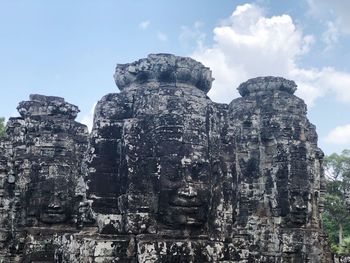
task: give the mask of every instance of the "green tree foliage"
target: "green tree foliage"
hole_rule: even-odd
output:
[[[0,137],[3,137],[5,134],[5,118],[1,117],[3,118],[0,118]]]
[[[335,153],[325,158],[325,169],[327,177],[325,203],[325,210],[323,216],[324,228],[328,235],[334,252],[339,253],[346,253],[348,248],[350,252],[350,220],[349,205],[346,201],[346,197],[349,197],[350,189],[350,150],[345,150],[339,155]]]
[[[340,245],[337,252],[340,254],[344,254],[349,255],[350,253],[350,237],[346,237]]]

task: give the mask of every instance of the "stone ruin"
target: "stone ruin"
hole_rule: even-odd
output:
[[[21,102],[17,108],[21,116],[8,120],[5,138],[0,140],[0,262],[245,262],[333,262],[322,227],[321,217],[324,193],[323,153],[317,146],[315,127],[307,119],[305,102],[294,95],[296,83],[279,77],[260,77],[249,80],[238,87],[241,98],[234,99],[229,105],[212,102],[206,95],[213,80],[210,69],[192,59],[165,54],[155,54],[130,64],[118,65],[114,76],[121,93],[108,94],[99,101],[95,109],[93,128],[89,134],[86,126],[75,121],[79,108],[58,97],[31,95],[29,101]]]

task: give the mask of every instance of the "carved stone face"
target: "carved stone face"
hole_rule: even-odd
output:
[[[41,203],[40,220],[46,223],[60,223],[66,221],[70,216],[72,208],[72,197],[69,192],[69,187],[64,179],[65,178],[56,178],[55,180],[51,179],[46,182],[46,186],[44,186],[43,198]]]
[[[74,200],[74,188],[73,183],[70,179],[63,176],[59,176],[57,177],[43,178],[39,181],[30,183],[28,191],[28,200],[27,213],[29,217],[31,216],[36,218],[37,221],[45,223],[54,224],[67,222],[71,217],[73,212]]]
[[[301,225],[307,223],[308,211],[308,204],[310,200],[309,196],[310,196],[309,192],[308,191],[300,190],[292,190],[290,193],[290,203],[291,211],[290,217],[293,224]]]
[[[210,196],[210,188],[209,165],[208,163],[196,162],[189,162],[179,167],[168,165],[165,172],[161,174],[160,183],[159,210],[159,220],[169,226],[187,225],[190,226],[199,226],[203,224],[207,221]]]

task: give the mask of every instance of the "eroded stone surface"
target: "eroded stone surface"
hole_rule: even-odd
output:
[[[0,188],[1,216],[0,255],[5,262],[27,260],[26,262],[287,262],[332,262],[323,231],[320,214],[323,210],[324,178],[322,167],[323,153],[318,147],[315,127],[306,119],[306,106],[302,100],[293,95],[297,85],[292,81],[273,77],[262,77],[249,80],[238,87],[242,96],[227,105],[212,102],[206,95],[211,86],[212,79],[210,70],[194,60],[166,54],[155,54],[134,63],[116,66],[115,81],[122,92],[105,95],[97,104],[89,144],[86,127],[74,121],[79,109],[61,98],[32,95],[30,101],[20,103],[18,109],[22,117],[10,119],[7,128],[8,137],[0,141]]]
[[[277,77],[275,84],[270,76],[266,85],[261,85],[262,78],[253,79],[248,81],[248,88],[253,86],[255,90],[231,102],[229,106],[229,115],[232,132],[235,139],[235,148],[237,180],[236,220],[235,229],[246,236],[238,239],[250,251],[259,246],[260,253],[265,256],[272,255],[277,259],[286,262],[328,262],[323,249],[325,245],[321,229],[321,219],[320,214],[323,208],[324,180],[322,168],[323,153],[317,146],[317,137],[314,126],[306,119],[306,106],[304,102],[292,94],[294,90],[286,90],[286,84],[295,84]],[[260,85],[263,90],[256,90]],[[252,255],[246,255],[247,260]]]
[[[19,103],[18,110],[22,117],[12,118],[8,121],[6,129],[7,136],[4,141],[5,154],[1,156],[7,158],[1,169],[5,172],[3,187],[4,191],[4,201],[8,210],[7,219],[1,222],[7,234],[7,249],[4,253],[8,256],[4,262],[12,260],[16,262],[25,259],[29,262],[36,261],[50,261],[53,256],[55,249],[53,242],[54,235],[75,230],[76,223],[80,217],[79,212],[79,204],[84,198],[78,190],[78,181],[83,180],[82,165],[83,156],[87,150],[88,134],[86,126],[74,121],[78,111],[78,107],[65,102],[63,98],[38,95],[31,95],[29,101]]]

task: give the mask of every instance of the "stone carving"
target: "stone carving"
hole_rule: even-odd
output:
[[[85,126],[74,121],[79,109],[61,98],[34,95],[17,107],[22,117],[10,119],[7,126],[7,138],[0,140],[0,198],[1,208],[0,257],[5,262],[242,262],[333,262],[323,233],[320,214],[323,208],[324,178],[322,167],[323,153],[318,147],[315,127],[306,119],[306,104],[294,94],[297,85],[292,81],[275,77],[258,77],[241,84],[238,89],[242,97],[234,100],[229,105],[212,102],[206,95],[212,84],[211,71],[195,60],[167,54],[154,54],[133,63],[117,65],[114,78],[121,92],[106,95],[96,105],[93,128],[89,136]]]
[[[83,180],[83,175],[81,169],[82,160],[87,148],[87,127],[74,121],[79,109],[75,106],[65,102],[63,98],[38,95],[31,95],[29,101],[21,102],[17,108],[22,117],[9,119],[7,126],[7,135],[5,139],[9,145],[7,151],[7,161],[5,165],[7,172],[7,181],[3,189],[9,197],[9,218],[12,223],[5,222],[3,226],[9,232],[8,236],[11,246],[7,252],[10,259],[3,262],[26,260],[24,262],[45,261],[54,255],[53,236],[61,233],[65,233],[71,229],[75,230],[75,224],[79,215],[78,211],[79,199],[78,182]]]
[[[242,96],[229,104],[229,116],[236,121],[232,123],[235,140],[236,165],[238,181],[237,214],[236,228],[248,238],[234,238],[245,244],[243,247],[258,246],[263,255],[253,257],[249,255],[246,259],[265,260],[272,262],[329,262],[324,256],[321,248],[325,245],[322,232],[316,229],[321,229],[321,221],[320,214],[323,202],[324,181],[322,167],[323,152],[317,147],[317,137],[314,126],[306,119],[306,105],[302,100],[292,95],[295,90],[295,83],[281,78],[265,77],[250,80],[240,85],[238,89]]]

